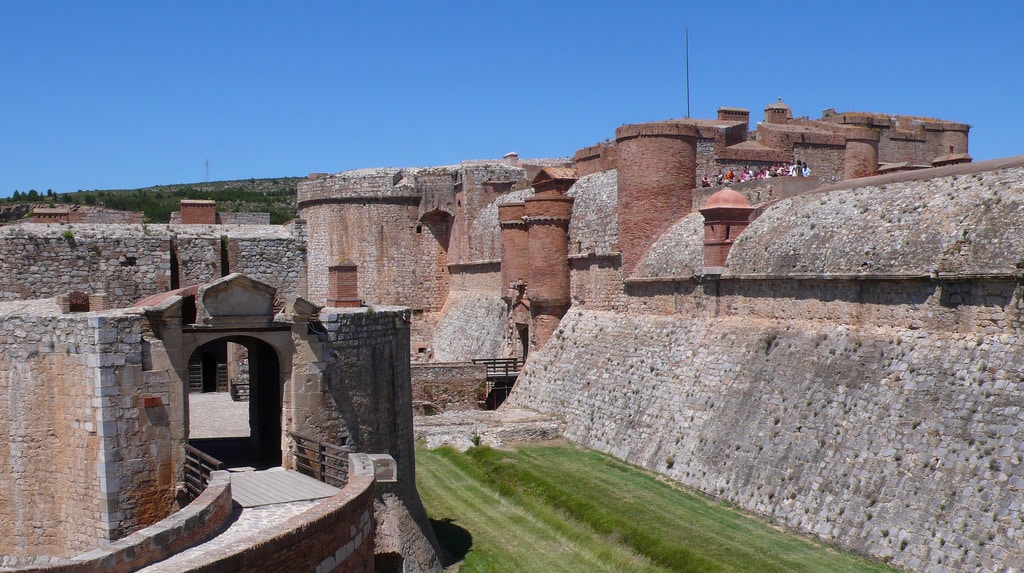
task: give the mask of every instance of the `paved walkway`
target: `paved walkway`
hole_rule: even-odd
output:
[[[189,393],[189,423],[190,439],[227,438],[250,437],[249,421],[249,402],[234,402],[226,391],[214,393]]]
[[[318,501],[302,501],[297,502],[236,509],[232,516],[235,520],[228,529],[206,543],[176,554],[168,559],[139,570],[146,573],[179,573],[184,570],[192,569],[209,562],[218,557],[231,552],[233,547],[250,545],[275,534],[279,531],[279,525],[315,505]]]

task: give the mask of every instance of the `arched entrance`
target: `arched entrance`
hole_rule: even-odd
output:
[[[199,345],[189,359],[189,444],[224,462],[229,467],[271,467],[280,465],[282,457],[281,431],[283,378],[278,353],[272,345],[254,336],[235,334],[219,337]]]

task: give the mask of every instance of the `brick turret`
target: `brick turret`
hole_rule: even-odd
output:
[[[648,248],[672,224],[691,212],[692,206],[691,194],[696,185],[696,144],[699,134],[697,126],[691,123],[675,122],[654,123],[627,125],[616,129],[616,147],[618,151],[618,210],[619,244],[622,260],[622,274],[629,276]]]
[[[750,215],[754,210],[743,195],[729,188],[725,188],[712,195],[700,211],[705,220],[704,259],[705,268],[724,267],[731,247],[735,240],[749,224]]]
[[[521,202],[503,204],[498,206],[498,216],[501,229],[501,262],[503,297],[508,301],[514,299],[510,286],[520,282],[525,284],[528,272],[527,247],[527,225],[523,218],[525,214],[525,204]]]
[[[880,137],[878,132],[869,128],[857,128],[850,128],[845,131],[846,141],[845,152],[843,160],[843,174],[844,179],[872,176],[878,173],[878,146]]]
[[[570,305],[570,282],[568,258],[568,229],[574,199],[565,195],[576,179],[574,170],[569,168],[545,168],[540,171],[533,183],[536,194],[525,201],[525,216],[527,227],[528,276],[526,294],[530,304],[531,319],[530,334],[530,351],[542,348],[555,329]]]

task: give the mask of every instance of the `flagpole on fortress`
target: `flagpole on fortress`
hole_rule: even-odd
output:
[[[688,32],[688,25],[685,29],[685,52],[686,84],[687,113],[685,118],[690,119],[690,91],[689,68]]]

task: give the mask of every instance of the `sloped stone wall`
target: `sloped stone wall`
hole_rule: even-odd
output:
[[[1024,380],[1018,371],[1023,359],[1021,287],[1015,280],[977,280],[943,285],[921,280],[894,286],[891,282],[823,281],[802,289],[793,282],[743,281],[677,287],[668,296],[683,312],[631,314],[573,308],[542,352],[532,357],[508,404],[536,408],[566,417],[566,437],[582,445],[604,451],[828,541],[920,571],[1001,570],[1024,559],[1019,491],[1024,485],[1024,432],[1019,425]]]

